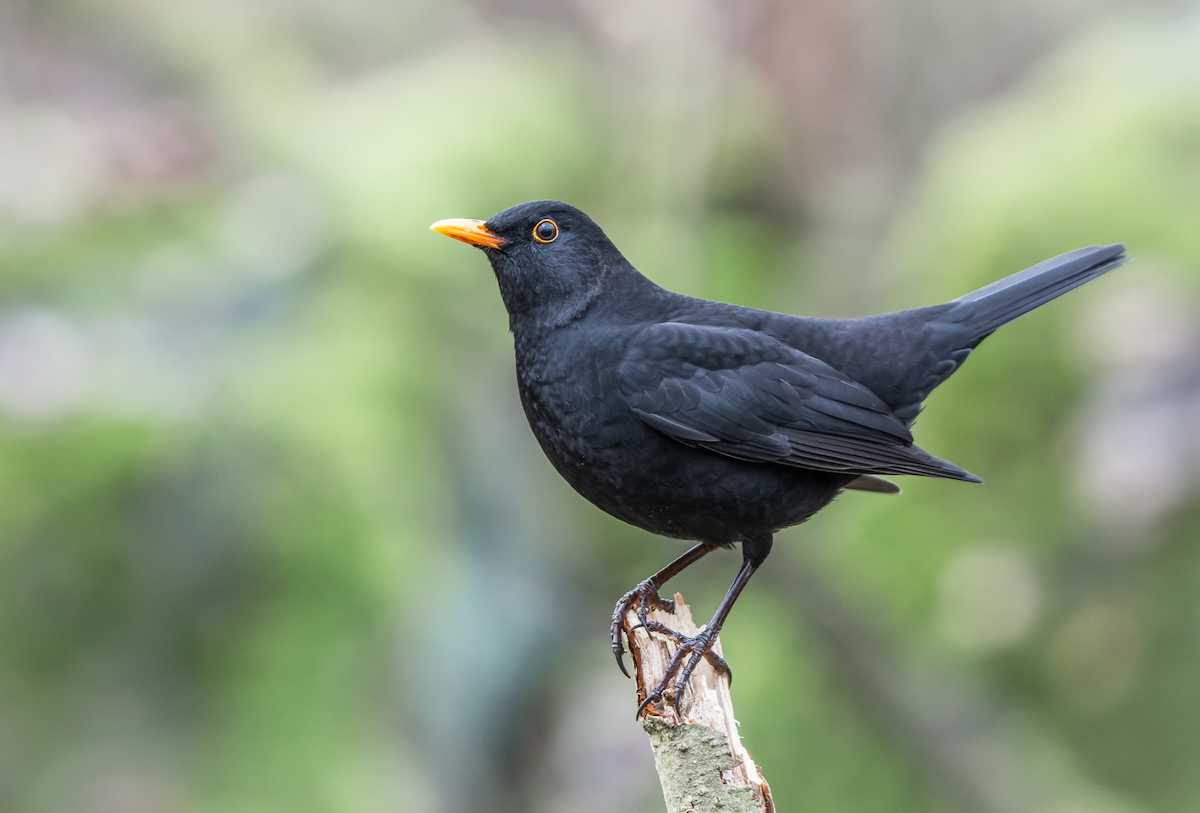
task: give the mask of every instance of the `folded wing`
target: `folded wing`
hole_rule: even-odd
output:
[[[875,393],[821,361],[755,330],[671,322],[656,324],[638,333],[627,349],[618,370],[619,388],[627,404],[646,424],[680,442],[739,459],[847,474],[909,474],[977,481],[973,475],[914,446],[907,427]]]

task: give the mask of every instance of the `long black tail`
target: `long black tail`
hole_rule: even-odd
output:
[[[1125,247],[1119,243],[1107,246],[1088,247],[1055,257],[967,294],[950,303],[951,307],[939,316],[938,321],[959,325],[964,329],[967,347],[973,346],[1002,325],[1116,268],[1125,261]]]
[[[1125,259],[1124,245],[1116,244],[1081,249],[1052,258],[969,293],[949,303],[896,314],[899,325],[917,321],[926,339],[889,389],[887,399],[898,416],[910,423],[915,419],[929,393],[957,370],[976,346],[998,328],[1026,313],[1118,267]]]

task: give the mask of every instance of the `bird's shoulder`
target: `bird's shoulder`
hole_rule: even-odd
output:
[[[639,327],[627,337],[624,349],[624,360],[631,363],[646,362],[662,366],[696,367],[713,370],[732,369],[750,364],[772,361],[784,363],[794,360],[796,351],[770,336],[740,325],[716,324],[670,319]]]

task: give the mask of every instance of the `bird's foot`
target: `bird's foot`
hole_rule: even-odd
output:
[[[682,718],[681,702],[691,675],[702,659],[706,659],[718,674],[724,674],[732,683],[732,672],[726,661],[711,649],[717,637],[716,632],[706,628],[693,637],[687,637],[652,620],[645,624],[647,630],[667,635],[676,641],[677,649],[658,685],[648,692],[636,711],[635,718],[640,718],[650,706],[663,700],[674,678],[674,686],[669,696],[677,716]]]
[[[664,599],[658,593],[658,586],[653,579],[646,579],[622,596],[615,605],[610,625],[611,647],[619,669],[626,677],[630,677],[623,660],[625,650],[622,641],[622,630],[627,635],[639,626],[649,628],[658,622],[649,621],[648,614],[651,608],[657,608],[673,614],[675,605],[673,599]],[[625,630],[625,617],[635,600],[639,625]]]

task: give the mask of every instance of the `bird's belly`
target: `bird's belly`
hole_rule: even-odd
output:
[[[675,537],[725,543],[774,531],[803,521],[831,500],[848,478],[769,464],[749,463],[680,444],[648,427],[613,397],[584,405],[554,402],[543,389],[535,397],[523,392],[522,399],[531,428],[553,466],[582,496],[611,515],[650,532]]]

